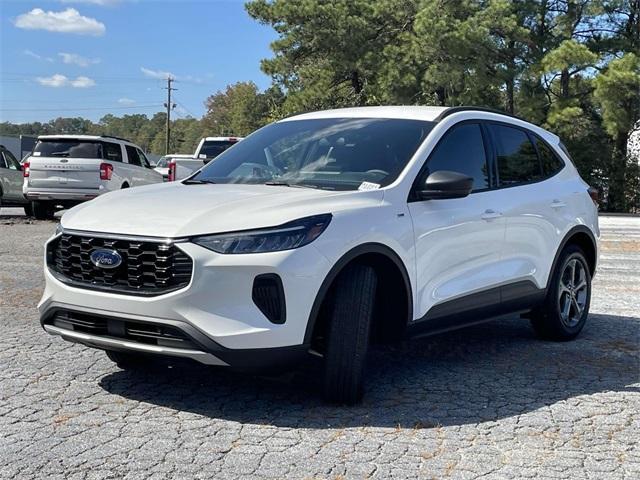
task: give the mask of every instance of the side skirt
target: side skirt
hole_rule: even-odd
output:
[[[546,294],[546,290],[537,288],[532,281],[521,281],[475,293],[439,304],[430,309],[422,318],[413,322],[407,327],[407,336],[412,337],[419,337],[433,335],[482,323],[507,315],[527,312],[544,301]]]

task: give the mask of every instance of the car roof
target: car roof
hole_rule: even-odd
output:
[[[304,113],[286,118],[279,122],[315,119],[346,118],[376,118],[399,119],[417,120],[437,122],[451,115],[458,114],[472,114],[472,118],[480,120],[501,121],[530,129],[551,143],[558,145],[561,141],[556,135],[527,121],[507,113],[492,109],[472,106],[445,107],[439,106],[368,106],[364,107],[343,108]]]
[[[224,137],[206,137],[202,140],[207,141],[221,141],[240,140],[244,138],[245,137],[233,136],[226,136]]]
[[[344,118],[374,118],[407,119],[430,121],[435,121],[437,117],[445,111],[449,107],[423,106],[371,106],[367,107],[363,107],[345,108],[326,110],[305,113],[286,118],[280,121],[304,120],[309,119]]]
[[[135,145],[134,143],[126,139],[121,138],[113,136],[105,135],[87,135],[79,134],[81,135],[65,134],[56,134],[52,135],[42,135],[38,136],[38,140],[45,139],[51,140],[60,139],[67,139],[90,140],[103,140],[107,139],[111,141],[117,141],[133,145]]]

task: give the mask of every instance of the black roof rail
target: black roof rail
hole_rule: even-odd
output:
[[[132,143],[130,140],[112,135],[99,135],[100,137],[109,138],[110,138],[126,142],[131,143]]]
[[[493,113],[509,117],[523,121],[528,121],[521,117],[511,114],[501,110],[492,108],[475,106],[456,106],[454,107],[450,107],[445,110],[434,119],[435,122],[439,122],[448,116],[458,112],[473,111],[491,113]]]

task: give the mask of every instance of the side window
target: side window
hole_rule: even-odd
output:
[[[473,191],[489,188],[490,184],[486,155],[480,125],[473,123],[470,123],[452,127],[446,134],[429,157],[427,164],[428,169],[427,174],[440,170],[448,170],[465,174],[473,178]]]
[[[136,149],[140,160],[141,160],[142,166],[146,167],[147,168],[151,168],[148,160],[145,155],[140,149]]]
[[[122,150],[120,145],[118,144],[108,142],[104,142],[104,151],[106,159],[112,161],[121,162],[123,161],[122,154]]]
[[[538,158],[537,153],[527,134],[522,130],[506,126],[493,124],[488,125],[495,146],[499,180],[501,186],[508,185],[512,185],[534,181],[542,178],[542,174]]]
[[[19,162],[18,162],[10,151],[6,150],[3,151],[3,156],[6,164],[6,168],[17,171],[21,170]]]
[[[128,158],[128,163],[134,165],[141,166],[141,161],[138,155],[137,149],[136,148],[129,145],[126,145],[126,150]]]
[[[4,152],[2,151],[0,151],[0,168],[7,168],[7,165],[5,159]]]
[[[539,153],[542,166],[543,175],[547,177],[551,176],[562,169],[564,167],[564,163],[562,161],[551,149],[545,142],[537,138],[536,139],[536,144]]]

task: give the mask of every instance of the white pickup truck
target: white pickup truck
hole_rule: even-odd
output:
[[[140,147],[126,140],[117,137],[81,135],[47,135],[39,137],[33,151],[23,164],[23,194],[32,204],[34,216],[39,219],[51,219],[58,208],[67,208],[111,191],[148,184],[163,182],[162,175],[154,171]]]
[[[167,181],[173,181],[181,180],[188,177],[201,168],[216,157],[221,153],[243,139],[243,137],[205,137],[200,142],[193,157],[177,156],[173,156],[168,162],[168,166]]]

